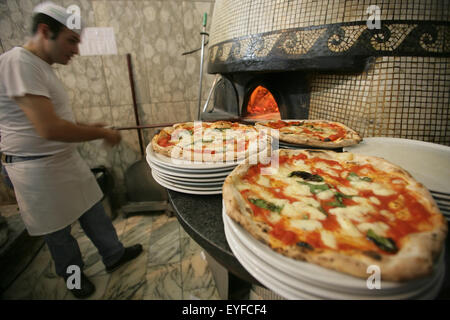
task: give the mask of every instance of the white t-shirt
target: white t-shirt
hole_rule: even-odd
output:
[[[26,94],[41,95],[49,98],[53,104],[55,113],[60,117],[68,121],[76,122],[69,104],[69,100],[65,88],[48,63],[22,47],[16,47],[0,56],[0,133],[1,137],[0,146],[2,152],[8,155],[25,156],[48,155],[59,153],[71,147],[70,143],[47,140],[39,136],[31,123],[13,98],[22,96]]]

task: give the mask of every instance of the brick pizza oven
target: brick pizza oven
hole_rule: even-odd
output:
[[[388,136],[414,139],[450,145],[450,9],[448,1],[370,1],[320,1],[216,0],[209,43],[208,58],[208,73],[220,75],[210,105],[214,106],[212,112],[201,113],[203,121],[233,117],[243,117],[249,119],[322,119],[339,121],[353,128],[364,136]],[[379,19],[379,26],[374,22],[370,17]]]

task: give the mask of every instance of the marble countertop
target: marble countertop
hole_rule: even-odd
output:
[[[178,219],[183,228],[192,238],[218,262],[236,276],[250,283],[261,285],[258,281],[245,270],[233,254],[227,242],[224,231],[224,227],[222,217],[222,195],[196,195],[186,194],[170,190],[168,190],[169,198]]]

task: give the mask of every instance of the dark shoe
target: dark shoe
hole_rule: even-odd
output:
[[[96,289],[94,284],[88,279],[84,273],[81,273],[80,285],[80,289],[72,288],[74,289],[68,289],[75,297],[79,299],[83,299],[88,297],[92,295],[95,291]],[[69,277],[65,277],[66,287],[67,285],[67,278]]]
[[[123,265],[139,256],[143,249],[141,244],[138,244],[133,246],[125,248],[125,250],[121,258],[114,264],[106,267],[106,271],[109,273],[113,272],[119,268]]]

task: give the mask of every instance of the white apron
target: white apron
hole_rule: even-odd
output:
[[[11,163],[3,163],[13,184],[21,216],[30,235],[34,236],[46,234],[59,230],[71,224],[101,199],[103,194],[92,172],[75,148],[44,158]]]

